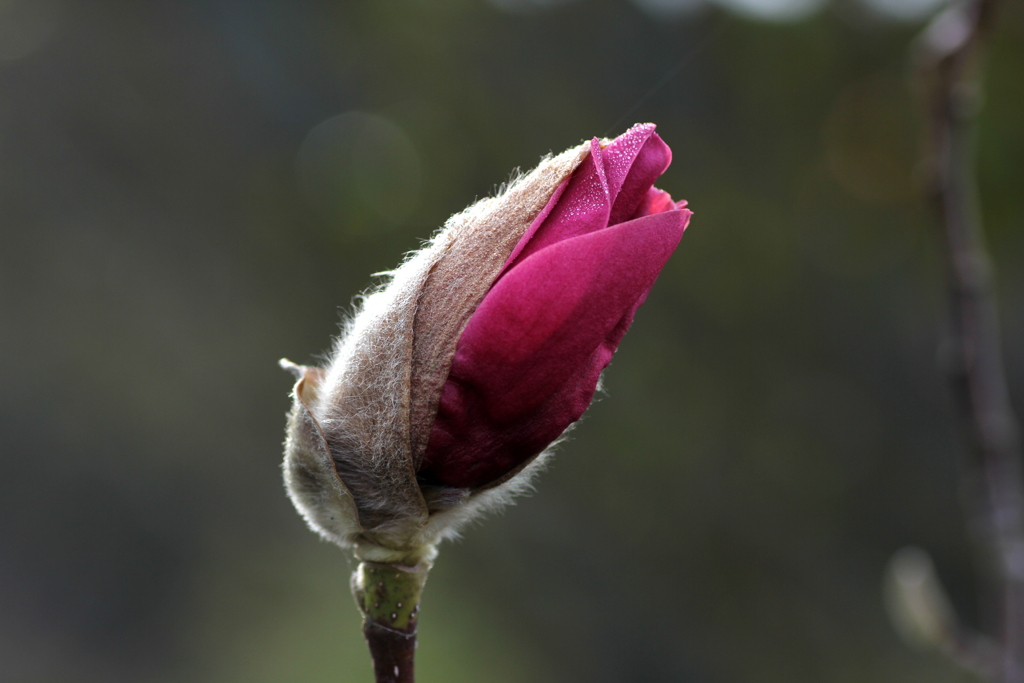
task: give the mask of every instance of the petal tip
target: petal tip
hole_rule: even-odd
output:
[[[657,128],[656,124],[649,122],[644,123],[637,123],[628,129],[625,134],[637,132],[642,132],[653,133]]]

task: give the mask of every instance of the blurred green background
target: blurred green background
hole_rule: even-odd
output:
[[[275,361],[316,362],[354,297],[447,218],[544,154],[652,120],[676,157],[659,186],[692,203],[694,221],[605,375],[605,390],[528,499],[443,547],[424,598],[418,668],[421,681],[953,682],[971,680],[941,659],[905,648],[886,620],[881,594],[884,563],[906,543],[928,548],[962,617],[971,624],[986,618],[957,483],[963,444],[936,357],[945,324],[942,262],[929,212],[920,197],[921,99],[907,65],[908,45],[940,3],[933,0],[441,0],[336,1],[1,0],[0,19],[0,682],[371,681],[370,667],[348,588],[349,560],[306,530],[283,493],[279,465],[291,379]],[[1011,386],[1020,408],[1024,380],[1024,3],[1005,3],[990,57],[979,134],[979,182],[989,240],[996,262]]]

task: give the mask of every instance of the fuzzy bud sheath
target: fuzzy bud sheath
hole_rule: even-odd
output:
[[[289,496],[310,527],[326,539],[353,551],[363,563],[353,578],[353,591],[366,619],[364,629],[373,651],[377,635],[414,635],[420,592],[439,540],[455,536],[462,525],[482,511],[500,506],[526,487],[545,450],[586,410],[611,356],[686,227],[691,212],[652,185],[668,166],[672,155],[651,124],[637,125],[613,141],[596,139],[543,161],[492,198],[483,199],[450,219],[441,232],[390,274],[389,282],[363,299],[359,312],[347,323],[326,369],[281,363],[298,377],[285,445],[284,477]],[[374,653],[379,680],[411,680],[411,650]]]

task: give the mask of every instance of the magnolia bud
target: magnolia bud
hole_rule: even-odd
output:
[[[316,532],[369,561],[414,564],[431,561],[437,540],[451,536],[478,511],[500,505],[525,487],[540,455],[589,405],[601,373],[687,225],[691,212],[652,185],[670,163],[670,150],[649,125],[639,125],[612,141],[595,140],[547,159],[495,197],[484,199],[451,218],[433,240],[390,274],[390,282],[367,297],[338,340],[328,369],[282,364],[298,376],[288,430],[284,467],[286,487],[297,509]]]

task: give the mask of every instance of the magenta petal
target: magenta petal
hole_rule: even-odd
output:
[[[656,127],[652,124],[638,124],[610,142],[603,150],[609,192],[613,200],[619,193],[631,169],[642,149],[654,133]],[[655,178],[649,183],[648,187],[654,182]]]
[[[661,212],[684,208],[687,201],[675,202],[668,193],[662,190],[652,187],[646,194],[636,211],[633,217],[635,218]]]
[[[538,453],[581,416],[591,400],[601,371],[607,364],[636,311],[683,234],[690,212],[685,210],[655,214],[558,242],[522,260],[495,285],[463,331],[440,402],[439,410],[419,475],[424,481],[459,487],[477,487],[494,481]]]
[[[610,142],[603,150],[609,190],[613,205],[608,224],[616,224],[633,217],[647,190],[665,170],[671,161],[671,151],[656,133],[654,124],[638,124]]]
[[[596,138],[591,141],[591,152],[574,173],[560,199],[543,220],[536,220],[520,240],[505,266],[503,273],[515,267],[528,257],[546,247],[566,239],[606,228],[611,207],[603,155],[599,142]]]
[[[667,169],[672,160],[671,150],[653,130],[652,125],[651,133],[634,156],[619,160],[611,148],[629,135],[621,136],[606,148],[605,155],[608,160],[607,169],[611,188],[611,179],[620,172],[615,168],[616,162],[621,165],[628,163],[627,172],[619,188],[613,194],[613,203],[609,218],[609,224],[613,225],[636,216],[637,209],[644,201],[651,186]]]

